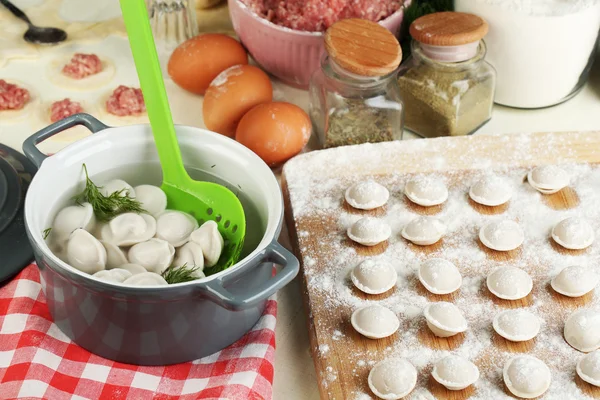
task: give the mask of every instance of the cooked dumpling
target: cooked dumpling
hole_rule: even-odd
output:
[[[372,368],[368,376],[368,385],[372,392],[381,399],[390,400],[398,400],[407,396],[415,388],[417,381],[417,370],[410,362],[405,359],[399,358],[389,358],[378,363]]]
[[[588,354],[581,358],[576,367],[577,374],[581,377],[581,379],[595,386],[600,387],[600,349]]]
[[[552,279],[551,284],[552,288],[557,292],[568,297],[580,297],[591,291],[596,287],[600,280],[600,277],[591,268],[583,266],[569,266],[561,271],[556,277]]]
[[[110,270],[104,270],[96,272],[93,276],[102,280],[110,282],[118,283],[122,283],[133,275],[131,272],[124,269],[119,268],[115,268]]]
[[[363,217],[354,223],[347,231],[349,238],[355,242],[367,246],[373,246],[385,241],[391,236],[391,229],[388,224],[376,218],[370,217]]]
[[[173,210],[167,210],[158,216],[156,222],[156,237],[169,242],[175,247],[180,247],[188,241],[192,232],[198,228],[198,223],[194,217],[186,213]]]
[[[540,319],[533,314],[525,310],[519,309],[510,309],[497,314],[493,321],[493,328],[498,334],[508,340],[515,342],[532,340],[539,333],[540,327]]]
[[[68,239],[72,232],[78,229],[83,229],[89,232],[91,232],[95,226],[96,220],[91,203],[84,203],[81,205],[74,205],[63,208],[56,216],[53,223],[51,233],[52,236],[58,243]]]
[[[510,251],[520,247],[524,240],[524,234],[522,230],[516,222],[508,220],[501,220],[488,223],[481,228],[479,233],[479,237],[482,243],[487,247],[493,250],[500,251]]]
[[[514,357],[506,362],[503,371],[503,375],[504,381],[510,392],[515,396],[528,399],[540,396],[547,391],[551,382],[551,372],[545,363],[535,357],[527,355],[520,355]]]
[[[427,216],[419,216],[408,223],[403,229],[401,233],[402,237],[417,245],[425,246],[433,244],[439,241],[446,232],[446,227],[438,218]]]
[[[469,194],[470,198],[475,202],[487,206],[499,206],[509,201],[512,195],[512,192],[510,187],[506,181],[496,176],[486,176],[477,181],[470,189]]]
[[[364,336],[373,339],[378,339],[390,336],[396,332],[400,325],[399,319],[391,310],[379,305],[370,305],[358,309],[354,311],[351,317],[351,323],[355,330]]]
[[[418,271],[418,277],[420,281],[427,290],[432,293],[441,295],[451,293],[459,289],[462,283],[462,277],[456,266],[452,263],[446,260],[439,258],[432,258],[422,263]]]
[[[203,272],[204,266],[204,258],[201,246],[193,242],[189,242],[184,245],[178,249],[176,251],[175,259],[172,265],[176,267],[181,267],[185,265],[188,267],[194,267],[198,269],[193,274],[197,278],[204,278],[205,276]]]
[[[101,270],[105,269],[107,258],[106,250],[102,244],[97,239],[84,229],[77,229],[70,235],[66,250],[68,262],[71,266],[89,274],[93,274]]]
[[[174,257],[175,251],[174,247],[169,243],[161,239],[153,238],[145,242],[139,243],[131,247],[128,254],[130,263],[138,264],[145,268],[147,271],[159,274],[171,265]]]
[[[565,340],[574,348],[582,352],[590,352],[600,348],[600,311],[597,311],[589,309],[582,309],[571,314],[565,323],[564,332]]]
[[[126,196],[131,198],[135,198],[136,196],[135,190],[126,182],[120,179],[115,179],[108,182],[101,187],[99,189],[102,194],[107,197],[113,193],[122,191],[120,195],[124,197]]]
[[[487,276],[487,286],[491,293],[499,298],[507,300],[516,300],[526,297],[531,291],[533,287],[533,283],[531,278],[524,270],[514,267],[499,267]]]
[[[553,165],[546,165],[544,166],[540,166],[535,168],[528,173],[528,181],[533,188],[544,194],[550,194],[558,192],[569,184],[569,175],[562,169]]]
[[[442,337],[447,337],[452,336],[467,330],[467,322],[459,309],[454,304],[447,302],[439,302],[435,303],[429,304],[424,308],[424,315],[428,326],[435,336]]]
[[[448,197],[448,191],[444,182],[438,178],[430,176],[417,176],[406,183],[405,188],[405,194],[412,202],[422,206],[434,206],[444,203]]]
[[[156,232],[156,221],[150,214],[125,213],[117,216],[101,228],[100,236],[103,241],[119,246],[129,246],[146,241],[154,236]]]
[[[143,209],[156,218],[160,214],[166,210],[167,204],[167,198],[165,193],[159,187],[151,185],[139,185],[134,188],[136,200],[140,202]]]
[[[380,260],[375,260],[369,259],[362,262],[351,271],[351,279],[356,288],[368,294],[380,294],[385,292],[394,287],[397,281],[397,273],[393,266]]]
[[[224,246],[224,240],[219,231],[217,223],[214,221],[207,221],[199,228],[192,232],[189,240],[201,246],[204,257],[206,267],[211,267],[217,264]]]
[[[345,195],[346,202],[351,206],[357,209],[369,210],[381,207],[386,204],[389,198],[389,191],[383,186],[373,181],[370,180],[359,182],[353,185],[346,190]]]
[[[135,286],[164,286],[169,285],[161,275],[151,272],[145,272],[138,274],[134,275],[124,281],[123,284]]]
[[[107,254],[107,258],[106,267],[108,269],[116,268],[124,264],[128,264],[128,259],[124,250],[119,247],[113,244],[101,240],[101,242],[105,249]]]
[[[117,268],[122,269],[129,271],[132,275],[136,275],[137,274],[147,272],[145,268],[137,264],[127,263],[122,265],[121,265]]]
[[[552,230],[552,237],[554,241],[566,249],[581,250],[590,246],[593,242],[595,238],[594,230],[593,229],[586,220],[576,217],[570,217],[559,222]]]
[[[432,375],[435,380],[449,390],[462,390],[476,382],[479,378],[479,370],[475,364],[465,358],[455,355],[450,355],[443,358],[435,363],[432,371]]]

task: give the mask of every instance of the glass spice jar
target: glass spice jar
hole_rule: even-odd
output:
[[[412,55],[400,69],[398,81],[405,106],[405,124],[408,129],[423,137],[458,136],[471,134],[491,119],[495,88],[496,70],[485,61],[486,47],[482,39],[488,31],[488,24],[481,18],[472,14],[453,12],[441,12],[424,16],[411,23],[410,32],[413,39],[411,46]]]
[[[326,52],[321,59],[321,68],[312,75],[309,87],[310,106],[309,111],[314,128],[322,148],[397,140],[402,138],[404,114],[404,109],[398,88],[397,71],[402,56],[400,46],[393,34],[379,24],[369,21],[357,19],[346,19],[333,24],[325,34],[325,46]]]

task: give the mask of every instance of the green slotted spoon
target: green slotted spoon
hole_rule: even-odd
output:
[[[120,0],[121,9],[146,106],[163,173],[161,189],[167,194],[168,208],[189,213],[200,221],[215,220],[225,240],[225,247],[217,265],[206,271],[208,274],[220,271],[236,263],[243,247],[246,225],[244,210],[239,200],[233,192],[221,185],[213,183],[193,180],[185,170],[177,139],[149,20],[145,0]]]

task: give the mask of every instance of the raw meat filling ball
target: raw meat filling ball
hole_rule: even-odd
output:
[[[94,54],[88,54],[76,53],[68,63],[63,68],[61,73],[74,79],[81,79],[101,72],[103,68],[100,58]]]
[[[0,111],[9,110],[19,110],[23,108],[25,104],[29,101],[30,97],[29,91],[14,84],[9,83],[4,80],[0,79]]]
[[[64,99],[59,101],[54,102],[51,106],[50,112],[51,116],[50,115],[51,122],[56,122],[60,120],[68,117],[75,114],[83,112],[83,108],[80,103],[71,101],[68,97]]]
[[[144,113],[146,109],[141,89],[129,87],[121,85],[115,89],[115,90],[108,99],[106,103],[107,111],[111,114],[119,116],[127,116],[138,115]]]

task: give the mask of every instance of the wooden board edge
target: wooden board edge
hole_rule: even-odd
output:
[[[308,291],[308,284],[307,279],[304,273],[303,259],[301,256],[300,246],[294,219],[293,211],[291,204],[290,194],[287,185],[287,181],[285,177],[285,173],[283,173],[281,179],[281,186],[284,202],[284,216],[288,229],[288,233],[293,252],[300,262],[300,273],[302,281],[301,288],[304,312],[306,317],[306,323],[309,335],[310,350],[317,378],[317,384],[321,399],[328,399],[329,396],[320,382],[325,378],[322,374],[324,368],[320,363],[316,328],[311,317],[310,301]]]

